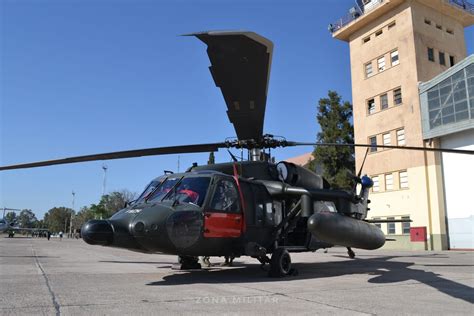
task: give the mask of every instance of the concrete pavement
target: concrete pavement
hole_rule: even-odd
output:
[[[249,314],[269,315],[292,314],[330,314],[347,315],[370,314],[386,315],[401,314],[434,314],[465,315],[474,313],[474,252],[422,252],[356,251],[357,257],[353,260],[348,258],[343,248],[334,248],[325,253],[321,251],[314,253],[292,254],[293,265],[298,269],[300,275],[279,279],[268,278],[255,259],[247,258],[236,258],[234,267],[226,268],[215,266],[198,271],[183,272],[171,269],[177,258],[173,256],[135,253],[125,250],[86,245],[82,240],[57,239],[7,238],[0,234],[0,315],[104,315],[121,314],[132,315],[181,314],[205,315],[214,314],[226,315]],[[223,258],[211,258],[211,262],[218,263],[223,262]]]

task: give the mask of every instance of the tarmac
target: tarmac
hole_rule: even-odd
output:
[[[0,315],[160,315],[164,314],[221,315],[253,314],[264,315],[296,314],[379,315],[405,315],[409,314],[426,315],[474,315],[474,252],[464,251],[422,252],[368,251],[356,250],[356,259],[349,259],[344,248],[332,248],[326,252],[292,254],[292,261],[299,275],[278,279],[268,277],[255,259],[244,257],[235,259],[233,267],[220,267],[223,258],[211,258],[214,266],[200,270],[186,271],[175,270],[177,260],[175,256],[137,253],[125,250],[88,245],[81,240],[67,239],[7,238],[0,234]]]

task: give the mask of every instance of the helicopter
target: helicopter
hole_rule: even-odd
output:
[[[108,219],[90,220],[81,229],[82,238],[87,244],[124,248],[132,251],[178,255],[181,269],[200,269],[199,257],[223,256],[231,258],[245,256],[256,258],[273,278],[294,274],[290,253],[311,252],[337,245],[346,247],[351,258],[356,256],[352,248],[373,250],[382,247],[386,241],[385,235],[373,220],[367,220],[369,193],[374,182],[367,176],[361,176],[362,168],[354,179],[354,190],[348,191],[334,189],[320,174],[286,161],[275,163],[271,156],[271,148],[296,146],[342,146],[447,152],[473,155],[474,151],[422,147],[355,144],[298,142],[262,133],[273,50],[273,43],[261,35],[246,31],[210,31],[186,35],[196,37],[207,45],[207,53],[211,62],[210,71],[216,86],[220,88],[227,106],[227,115],[238,137],[227,139],[223,142],[142,149],[80,156],[0,167],[0,171],[92,161],[158,155],[209,152],[233,148],[248,152],[248,160],[239,159],[230,152],[232,162],[201,166],[193,165],[184,173],[167,172],[151,181],[140,196]]]

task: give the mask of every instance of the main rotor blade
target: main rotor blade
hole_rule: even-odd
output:
[[[210,71],[216,86],[220,87],[228,109],[227,113],[230,121],[234,126],[239,141],[252,139],[259,140],[262,136],[267,95],[273,48],[273,42],[253,32],[239,31],[220,31],[218,32],[208,32],[189,34],[195,36],[208,45],[207,51],[211,64]]]
[[[59,159],[29,163],[11,165],[7,166],[0,166],[0,171],[6,170],[30,168],[48,166],[52,165],[67,164],[81,162],[118,159],[127,158],[147,156],[173,154],[192,153],[217,151],[220,148],[226,148],[229,146],[225,143],[211,143],[209,144],[202,144],[178,146],[162,147],[143,149],[123,151],[79,156]]]
[[[458,149],[438,148],[431,148],[411,146],[405,146],[383,145],[357,144],[352,144],[330,143],[314,143],[296,142],[288,141],[286,145],[290,147],[293,146],[322,146],[345,147],[353,147],[376,148],[396,149],[407,150],[423,151],[436,152],[442,152],[459,154],[463,154],[474,155],[474,150],[462,150]]]

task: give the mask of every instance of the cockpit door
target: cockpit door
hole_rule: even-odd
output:
[[[234,179],[225,177],[218,177],[215,182],[213,194],[204,212],[204,237],[211,238],[236,238],[241,236],[243,224],[243,217],[241,209],[239,194]]]

